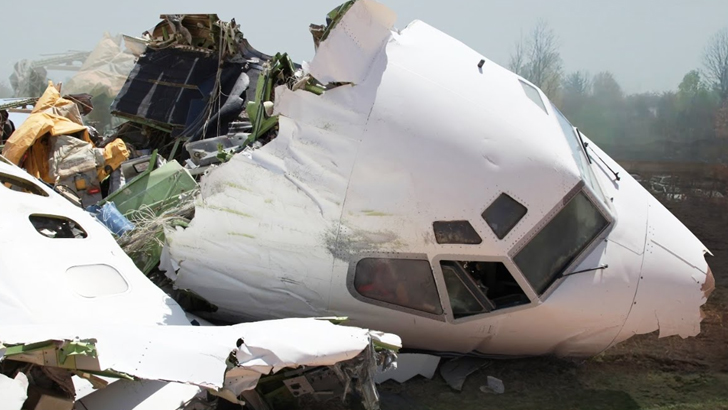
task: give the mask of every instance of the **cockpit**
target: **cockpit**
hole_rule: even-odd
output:
[[[503,255],[480,258],[450,257],[444,249],[440,255],[369,255],[352,264],[349,277],[349,292],[361,301],[443,321],[458,321],[473,317],[495,313],[508,309],[535,305],[544,300],[556,289],[563,278],[573,273],[581,261],[604,239],[615,220],[613,208],[605,197],[592,168],[592,160],[578,131],[565,117],[535,86],[518,79],[526,97],[556,122],[568,145],[581,179],[564,197],[561,201]],[[491,230],[495,241],[514,240],[508,236],[530,210],[511,193],[503,192],[478,215]],[[479,246],[485,236],[475,228],[472,220],[436,221],[431,225],[437,245]]]

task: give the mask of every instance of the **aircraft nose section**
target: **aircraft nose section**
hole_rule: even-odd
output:
[[[623,340],[635,334],[649,333],[659,329],[659,337],[678,335],[684,338],[697,335],[700,331],[700,323],[702,319],[701,307],[714,287],[714,278],[705,259],[706,248],[682,223],[656,200],[651,197],[649,207],[648,230],[640,278],[632,307],[618,340]]]

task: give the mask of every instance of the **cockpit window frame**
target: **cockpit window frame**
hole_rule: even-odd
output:
[[[357,268],[359,262],[365,259],[405,259],[423,261],[427,261],[430,265],[430,269],[432,273],[435,287],[438,294],[438,300],[442,305],[443,299],[441,292],[444,287],[442,280],[442,275],[440,271],[436,271],[427,254],[415,253],[393,253],[371,252],[366,252],[359,254],[350,261],[346,281],[346,286],[349,294],[357,300],[370,305],[376,306],[390,310],[426,318],[442,322],[446,322],[447,308],[441,305],[443,313],[431,313],[371,298],[360,294],[356,288],[355,283]]]
[[[585,144],[580,132],[568,119],[553,103],[549,101],[550,110],[555,114],[552,116],[558,125],[559,129],[566,139],[572,138],[578,147],[579,154],[572,152],[572,154],[579,155],[582,159],[586,161],[585,167],[581,167],[576,157],[574,159],[582,179],[588,179],[590,183],[586,183],[599,202],[606,208],[611,208],[611,204],[608,202],[600,183],[593,169],[593,160],[587,151]],[[569,127],[564,127],[561,123],[562,118]],[[567,134],[567,128],[570,128],[569,136]],[[567,141],[571,149],[572,143]],[[588,175],[583,175],[585,173]]]
[[[507,256],[469,254],[455,253],[439,253],[432,259],[431,264],[440,293],[441,303],[445,313],[446,321],[455,324],[459,324],[481,320],[486,317],[493,317],[510,314],[517,311],[533,308],[540,302],[538,295],[534,292],[528,281],[512,260]],[[521,288],[530,302],[525,304],[488,311],[464,317],[456,318],[453,312],[450,299],[445,282],[444,274],[441,266],[442,262],[454,261],[465,260],[476,262],[499,262],[503,264]]]
[[[555,207],[545,215],[539,223],[533,228],[508,252],[508,256],[520,277],[528,284],[527,297],[533,295],[542,302],[546,300],[559,286],[575,268],[581,264],[584,260],[598,245],[598,244],[606,239],[616,223],[617,220],[610,207],[607,206],[596,196],[591,187],[581,180],[573,189],[569,191]],[[515,262],[515,258],[518,253],[530,243],[532,239],[552,221],[560,211],[566,207],[572,199],[582,192],[592,204],[607,221],[607,226],[585,246],[563,270],[557,278],[539,295]]]

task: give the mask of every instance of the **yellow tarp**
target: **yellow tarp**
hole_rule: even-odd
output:
[[[104,154],[106,165],[111,167],[112,170],[116,170],[129,156],[129,152],[124,141],[120,139],[117,139],[107,144],[104,148]],[[102,178],[101,171],[99,171],[99,180],[103,180]],[[104,172],[104,178],[106,176]]]
[[[94,146],[89,137],[87,129],[83,124],[77,107],[73,101],[62,98],[58,90],[51,83],[36,104],[31,114],[6,142],[2,154],[12,162],[24,168],[32,175],[49,183],[54,183],[49,174],[48,158],[50,145],[47,136],[72,135],[80,132],[83,140]],[[120,163],[127,159],[129,154],[125,147],[121,148],[122,141],[113,144],[105,150],[105,157],[112,169],[117,168]],[[102,167],[99,171],[99,180],[103,180],[107,174]]]

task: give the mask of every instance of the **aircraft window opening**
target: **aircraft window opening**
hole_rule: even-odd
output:
[[[0,173],[0,184],[11,190],[21,192],[28,193],[36,195],[48,197],[49,195],[43,189],[31,182],[24,179],[3,173]]]
[[[87,233],[79,224],[72,220],[61,216],[51,216],[35,214],[29,215],[29,220],[37,231],[37,232],[46,237],[54,239],[81,239],[87,237]]]
[[[514,261],[536,292],[541,295],[558,279],[562,276],[575,259],[592,244],[597,237],[609,226],[609,222],[583,191],[574,196],[514,257]]]
[[[530,303],[530,300],[502,262],[462,261],[440,261],[451,306],[455,319],[461,318],[506,308]]]
[[[548,115],[544,102],[537,88],[519,79],[519,81],[527,97],[546,113]]]
[[[363,297],[427,313],[439,315],[443,312],[433,273],[429,261],[425,260],[406,259],[370,258],[364,258],[357,263],[354,278],[354,289]]]
[[[502,239],[507,236],[510,231],[514,228],[527,212],[527,208],[508,195],[503,193],[483,212],[482,216],[498,238]]]
[[[478,244],[482,243],[482,239],[469,221],[461,220],[463,221],[437,221],[433,223],[433,229],[437,243],[440,244]]]

